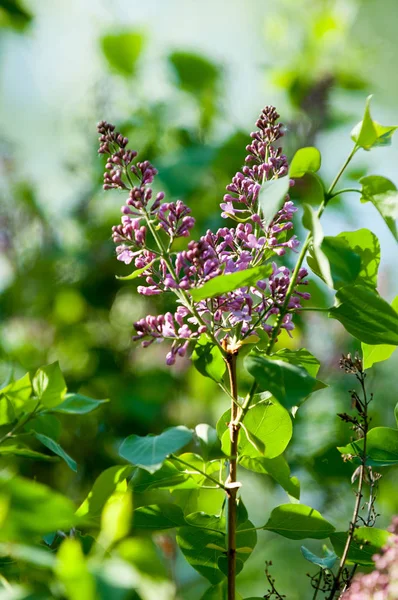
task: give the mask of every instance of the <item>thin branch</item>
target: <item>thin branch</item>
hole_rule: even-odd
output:
[[[226,486],[215,478],[198,468],[190,464],[179,457],[173,454],[170,454],[171,458],[182,464],[197,473],[202,475],[214,483],[219,487],[225,490],[226,491],[228,491]]]

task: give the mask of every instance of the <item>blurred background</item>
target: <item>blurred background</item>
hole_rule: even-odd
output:
[[[317,144],[323,154],[322,177],[329,184],[351,149],[350,130],[362,117],[366,96],[373,93],[372,116],[384,124],[397,124],[398,84],[398,8],[395,0],[201,0],[84,0],[0,0],[0,371],[4,376],[11,362],[17,375],[59,359],[70,390],[112,401],[98,412],[83,418],[64,417],[62,445],[80,464],[77,476],[62,463],[31,463],[15,459],[19,472],[50,484],[80,502],[101,470],[118,462],[117,445],[126,435],[156,433],[173,424],[215,423],[227,404],[215,384],[182,361],[171,369],[165,366],[166,345],[154,345],[145,350],[131,343],[133,320],[169,309],[173,300],[137,296],[134,283],[117,281],[115,275],[126,275],[130,270],[116,260],[110,233],[119,220],[124,194],[102,191],[103,158],[97,156],[96,122],[105,119],[116,124],[142,159],[150,159],[160,171],[156,186],[171,199],[184,199],[197,219],[194,237],[223,224],[219,207],[226,185],[243,163],[248,136],[263,105],[275,104],[286,126],[285,151],[290,158],[298,147]],[[338,371],[340,353],[359,350],[359,343],[349,338],[340,325],[314,313],[303,313],[293,340],[281,335],[280,346],[306,347],[322,361],[321,378],[331,386],[309,399],[298,414],[288,457],[293,472],[301,481],[302,499],[345,530],[355,500],[349,479],[354,468],[343,463],[335,447],[347,442],[351,433],[335,414],[349,408],[349,393],[355,381]],[[296,543],[261,531],[257,548],[238,581],[246,596],[265,594],[264,560],[272,559],[274,576],[289,600],[305,597],[307,566]],[[381,245],[379,292],[390,301],[397,295],[396,247],[393,237],[370,203],[361,205],[355,193],[331,204],[322,221],[326,235],[367,227],[378,235]],[[255,525],[263,524],[274,506],[289,499],[268,477],[245,473],[243,498]],[[398,366],[398,354],[387,363],[375,366],[368,380],[374,393],[373,424],[393,425],[394,388],[393,376]],[[398,141],[390,147],[359,153],[347,174],[347,185],[364,174],[382,174],[397,183]],[[182,598],[197,600],[207,587],[206,582],[178,556],[175,575]],[[398,508],[392,473],[385,469],[378,500],[379,526],[384,528]],[[313,302],[326,307],[334,300],[323,284],[312,282]],[[311,181],[305,181],[293,190],[293,199],[311,201]],[[211,499],[204,493],[193,510],[209,510]],[[167,587],[159,582],[155,598],[168,600]],[[181,492],[173,500],[184,504],[190,500]],[[149,500],[135,494],[136,506]],[[319,551],[320,543],[307,544],[312,550]],[[304,234],[297,219],[297,235]]]

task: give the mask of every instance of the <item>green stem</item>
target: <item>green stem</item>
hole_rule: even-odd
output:
[[[329,197],[329,201],[332,197],[333,198],[344,193],[348,193],[355,192],[361,194],[362,194],[362,191],[356,188],[344,188],[342,189],[330,194]]]
[[[227,548],[228,570],[228,600],[235,600],[236,596],[235,582],[236,578],[236,538],[237,516],[237,463],[239,432],[240,427],[236,422],[238,415],[239,407],[237,403],[238,397],[237,374],[236,364],[237,360],[237,353],[228,353],[226,359],[230,382],[230,391],[232,399],[231,404],[231,420],[229,425],[230,437],[230,447],[229,470],[228,478],[226,483],[227,493]]]

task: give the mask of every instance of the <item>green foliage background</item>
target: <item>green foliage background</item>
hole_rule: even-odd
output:
[[[147,2],[147,10],[128,0],[118,2],[118,10],[108,12],[105,2],[69,3],[79,49],[87,43],[88,55],[76,56],[73,37],[65,43],[55,41],[71,33],[62,2],[20,2],[0,1],[0,123],[0,249],[0,351],[2,379],[6,379],[11,365],[17,376],[58,359],[71,391],[112,401],[86,416],[62,415],[61,444],[78,464],[77,475],[63,462],[36,462],[14,457],[17,472],[52,486],[79,504],[101,471],[120,462],[117,452],[120,441],[130,434],[158,433],[180,422],[190,428],[201,422],[213,425],[226,408],[215,383],[203,377],[186,361],[171,369],[164,365],[165,345],[154,345],[144,351],[130,342],[133,321],[148,313],[168,311],[167,298],[145,299],[136,295],[133,283],[116,281],[115,274],[125,275],[130,271],[116,261],[109,231],[118,221],[122,195],[102,192],[103,163],[97,156],[96,122],[101,119],[114,120],[142,157],[150,159],[159,169],[158,188],[190,205],[197,220],[193,236],[223,224],[218,207],[226,185],[244,160],[247,139],[259,110],[274,101],[287,127],[285,150],[290,158],[299,146],[315,144],[323,151],[322,174],[327,178],[346,157],[351,126],[359,120],[366,95],[375,93],[373,112],[387,123],[398,100],[396,76],[398,10],[393,0],[292,1],[274,2],[203,2],[199,10],[173,0],[166,15],[161,0]],[[338,360],[342,352],[360,350],[337,322],[305,312],[292,339],[281,339],[281,347],[306,347],[323,361],[321,378],[331,384],[301,408],[288,454],[293,473],[301,480],[302,500],[345,529],[354,499],[349,481],[353,467],[342,462],[336,447],[347,444],[349,432],[334,415],[348,409],[350,380],[339,375]],[[299,543],[285,540],[268,531],[259,533],[259,543],[240,580],[248,595],[265,594],[264,561],[273,559],[275,577],[290,600],[302,598],[308,567],[299,552]],[[392,235],[375,211],[361,212],[357,196],[344,206],[337,199],[323,227],[326,235],[369,226],[382,241],[381,286],[389,301],[398,293],[392,276],[396,268]],[[398,365],[397,356],[375,368],[369,378],[375,395],[373,425],[394,425],[393,377]],[[274,506],[287,497],[266,475],[262,480],[245,473],[245,501],[254,524],[265,522]],[[356,176],[380,172],[396,182],[397,141],[388,157],[383,148],[355,163]],[[179,557],[175,568],[182,598],[199,599],[207,584]],[[380,484],[380,526],[385,526],[398,507],[393,477],[387,470]],[[158,599],[169,600],[167,562],[159,554],[157,572],[152,572]],[[314,181],[308,176],[293,189],[293,200],[317,198]],[[135,494],[134,505],[167,500],[161,491]],[[326,308],[331,300],[326,288],[312,282],[310,291]],[[243,62],[228,61],[227,44],[229,26],[233,31],[228,44],[242,49]],[[150,569],[153,548],[142,541],[142,569]],[[205,492],[194,508],[204,510],[218,500]],[[80,71],[84,98],[71,71],[79,71],[79,60],[93,63]],[[26,80],[29,50],[39,64]],[[209,25],[209,34],[191,26],[194,19]],[[160,19],[173,35],[159,35]],[[139,559],[133,541],[125,554]],[[242,39],[234,39],[243,12]],[[64,70],[69,50],[73,68]],[[178,503],[191,501],[181,491]],[[82,79],[90,72],[89,85]],[[78,552],[73,545],[65,551]]]

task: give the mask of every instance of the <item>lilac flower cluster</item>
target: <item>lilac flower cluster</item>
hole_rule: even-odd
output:
[[[122,210],[121,224],[113,228],[113,239],[116,244],[117,259],[127,264],[134,262],[147,284],[138,286],[138,292],[147,296],[156,295],[172,290],[177,296],[179,305],[175,314],[148,316],[135,324],[136,334],[133,339],[142,341],[144,346],[166,339],[172,341],[171,351],[167,356],[167,364],[173,364],[176,357],[186,354],[189,340],[194,340],[207,331],[219,342],[238,331],[246,337],[260,327],[266,332],[273,330],[269,320],[279,313],[289,287],[291,274],[286,267],[278,267],[273,262],[273,271],[268,280],[259,281],[253,286],[238,289],[211,299],[194,302],[189,294],[190,288],[199,287],[217,275],[234,273],[264,264],[275,255],[283,255],[287,249],[296,250],[299,243],[295,235],[288,237],[293,227],[292,219],[297,209],[287,195],[283,206],[269,223],[263,219],[258,201],[263,182],[284,176],[288,173],[287,161],[281,150],[273,145],[283,134],[282,125],[277,122],[279,115],[273,107],[265,107],[256,123],[258,130],[252,133],[244,168],[234,176],[222,203],[222,215],[238,221],[236,228],[223,227],[214,233],[209,230],[197,241],[190,241],[185,251],[173,252],[172,245],[176,238],[189,236],[195,222],[188,207],[180,200],[175,203],[164,202],[164,193],[160,192],[153,199],[152,183],[157,171],[148,161],[134,163],[137,152],[126,150],[128,140],[103,121],[98,126],[101,154],[108,154],[104,179],[104,189],[114,188],[129,189],[129,196]],[[301,301],[309,298],[309,294],[297,290],[298,286],[306,285],[307,270],[301,269],[288,305],[288,311],[282,319],[281,328],[289,332],[293,329],[292,312],[301,308]]]
[[[349,589],[342,596],[342,600],[392,600],[398,598],[398,516],[393,518],[392,524],[389,529],[392,533],[387,543],[382,549],[380,554],[373,557],[375,564],[375,570],[367,574],[359,574],[355,576]]]

